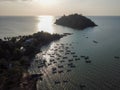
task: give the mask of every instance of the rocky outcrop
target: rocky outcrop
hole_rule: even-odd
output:
[[[65,26],[76,29],[80,29],[81,30],[89,27],[93,27],[97,26],[95,23],[86,17],[78,14],[74,14],[66,16],[65,15],[60,18],[56,20],[55,24]]]

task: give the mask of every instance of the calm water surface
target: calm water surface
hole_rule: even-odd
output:
[[[88,18],[91,18],[98,26],[99,27],[92,28],[88,28],[84,30],[81,31],[53,24],[55,20],[55,18],[51,16],[42,16],[38,17],[0,17],[0,37],[2,38],[6,36],[10,36],[25,35],[31,34],[35,32],[42,31],[46,31],[50,33],[59,33],[61,34],[66,32],[70,33],[74,33],[71,35],[63,38],[58,41],[54,42],[53,42],[49,45],[42,48],[42,53],[38,53],[34,59],[28,71],[33,74],[34,73],[42,73],[44,74],[43,79],[43,81],[38,80],[37,86],[39,90],[120,90],[120,59],[115,59],[114,56],[120,56],[120,17],[105,17],[107,16],[101,17],[95,17],[91,16]],[[41,68],[39,68],[41,64],[41,60],[46,60],[46,66]],[[86,60],[80,56],[89,56],[89,61],[90,59],[91,63],[86,63]],[[71,62],[73,67],[72,67],[67,64],[71,64]],[[53,73],[53,68],[57,68],[56,69]],[[98,41],[95,44],[94,41]]]

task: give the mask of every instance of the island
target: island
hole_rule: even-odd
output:
[[[38,79],[42,80],[42,74],[36,75],[29,75],[29,73],[27,71],[28,67],[29,67],[31,62],[36,54],[41,51],[40,48],[45,45],[51,43],[53,41],[58,40],[64,36],[69,35],[69,33],[61,34],[50,34],[46,32],[40,31],[42,32],[35,33],[31,35],[22,36],[12,37],[4,37],[4,39],[0,39],[0,90],[35,90],[37,78],[40,78]],[[26,86],[29,88],[25,89],[25,87]],[[32,89],[33,87],[35,89]],[[31,89],[29,89],[30,87]]]
[[[72,15],[67,15],[69,16],[64,15],[55,21],[55,24],[64,26],[69,27],[74,29],[78,29],[82,30],[89,27],[93,27],[97,26],[95,23],[88,18],[84,16],[77,14],[70,14]]]

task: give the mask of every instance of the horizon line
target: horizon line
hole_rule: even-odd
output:
[[[16,16],[21,17],[19,16],[23,17],[21,16],[26,17],[24,16],[28,17],[26,16],[30,17],[34,17],[45,16],[54,16],[52,17],[62,16],[66,14],[60,15],[49,15],[45,14],[47,15],[0,15],[1,16],[12,16],[10,17],[14,16],[18,17]],[[85,15],[81,14],[84,16],[120,16],[120,15]],[[71,14],[67,14],[65,15],[69,15]]]

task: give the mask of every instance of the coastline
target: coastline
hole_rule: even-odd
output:
[[[17,87],[17,90],[36,90],[36,87],[37,79],[41,79],[42,81],[41,75],[42,77],[42,74],[38,75],[30,75],[27,71],[28,67],[29,67],[32,60],[31,58],[35,56],[39,51],[40,53],[40,48],[43,46],[48,44],[53,41],[58,40],[63,37],[72,34],[66,33],[62,35],[56,34],[50,34],[46,32],[40,31],[42,32],[35,33],[32,35],[23,36],[13,37],[5,37],[4,40],[0,39],[0,55],[1,53],[0,60],[0,65],[2,65],[2,68],[1,66],[0,71],[2,72],[1,75],[0,73],[1,77],[0,79],[2,83],[0,83],[0,89],[3,90],[9,89],[10,90],[16,90]],[[26,75],[23,74],[27,73],[26,74]],[[45,62],[44,63],[45,65]]]

